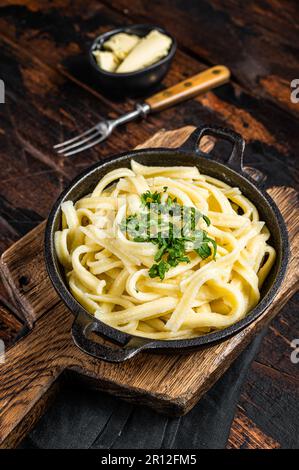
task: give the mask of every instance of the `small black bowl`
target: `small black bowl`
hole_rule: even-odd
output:
[[[145,24],[141,24],[139,25],[127,26],[107,32],[97,37],[93,43],[89,51],[89,59],[92,66],[96,71],[97,78],[103,87],[108,90],[118,93],[122,93],[125,91],[138,92],[152,87],[161,81],[168,71],[173,58],[176,51],[177,45],[175,38],[164,29],[155,25]],[[100,69],[92,53],[93,51],[101,49],[103,44],[114,35],[121,32],[130,34],[134,34],[140,37],[144,37],[154,29],[168,36],[172,39],[172,45],[166,57],[151,65],[138,71],[127,73],[120,73],[110,72]]]

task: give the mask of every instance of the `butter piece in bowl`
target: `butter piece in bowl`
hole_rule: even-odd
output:
[[[141,24],[143,25],[137,25],[127,26],[104,33],[97,37],[90,46],[89,54],[89,58],[91,65],[95,71],[95,76],[103,88],[109,93],[126,96],[129,92],[130,96],[137,95],[143,90],[151,88],[161,81],[168,71],[176,51],[176,40],[169,32],[158,26]],[[125,74],[125,70],[130,70],[131,72]]]
[[[124,33],[119,33],[114,35],[107,41],[103,44],[103,48],[112,52],[116,57],[120,61],[124,60],[131,50],[136,46],[140,39],[137,35]]]
[[[157,30],[153,30],[145,37],[140,40],[119,66],[116,71],[118,73],[125,73],[137,71],[149,66],[157,62],[168,54],[172,41],[170,37],[162,33]]]
[[[99,67],[103,70],[110,72],[114,72],[118,66],[119,62],[117,58],[112,52],[96,50],[97,51],[93,51],[93,56],[94,56]]]

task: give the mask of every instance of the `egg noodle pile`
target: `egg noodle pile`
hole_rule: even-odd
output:
[[[217,179],[200,173],[196,167],[163,167],[145,166],[131,160],[131,168],[122,168],[111,171],[102,178],[92,192],[76,202],[67,201],[62,204],[62,228],[55,233],[55,245],[57,256],[65,271],[66,279],[72,294],[83,307],[97,318],[115,328],[134,335],[163,340],[170,339],[191,338],[230,326],[244,317],[259,301],[261,287],[275,260],[275,249],[266,243],[271,235],[264,222],[260,221],[257,209],[236,187],[232,187]]]

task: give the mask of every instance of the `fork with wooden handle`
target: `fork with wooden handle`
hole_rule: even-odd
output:
[[[117,126],[133,120],[138,117],[146,117],[148,114],[160,111],[176,104],[194,97],[199,94],[206,92],[229,81],[230,76],[230,72],[228,68],[219,64],[187,79],[148,98],[142,103],[136,104],[135,110],[125,114],[114,120],[105,120],[101,121],[91,128],[73,138],[54,146],[58,153],[66,156],[70,156],[92,147],[98,144],[107,138]]]

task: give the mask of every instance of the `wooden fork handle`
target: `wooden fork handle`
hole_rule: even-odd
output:
[[[157,112],[183,101],[191,98],[201,93],[206,92],[229,81],[230,76],[230,72],[228,68],[222,65],[218,65],[208,69],[185,80],[177,84],[150,97],[145,101],[150,107],[150,112]]]

